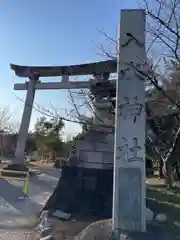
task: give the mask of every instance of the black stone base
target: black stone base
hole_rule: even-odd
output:
[[[27,174],[25,173],[28,172],[29,168],[28,169],[25,165],[21,164],[23,165],[19,164],[11,164],[6,167],[2,169],[5,170],[13,171],[15,172],[8,172],[4,171],[4,173],[2,170],[1,175],[1,176],[6,177],[4,176],[11,177],[22,177],[22,178],[26,177]],[[16,173],[15,171],[21,172],[23,173]]]
[[[56,188],[54,192],[48,201],[45,209],[52,211],[56,209],[59,209],[65,212],[70,213],[75,216],[75,215],[82,216],[94,216],[102,218],[112,218],[112,204],[113,174],[113,170],[88,169],[76,167],[64,166],[62,169],[62,175]]]

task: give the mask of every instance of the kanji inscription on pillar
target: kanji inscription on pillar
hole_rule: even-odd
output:
[[[139,151],[141,151],[142,147],[138,145],[138,141],[137,137],[132,138],[132,145],[130,146],[128,145],[128,141],[127,139],[123,137],[122,140],[123,142],[124,140],[124,144],[122,146],[116,147],[118,148],[119,156],[117,156],[117,158],[125,163],[130,162],[142,162],[144,161],[142,157],[139,156]]]
[[[123,103],[119,106],[120,110],[120,115],[124,118],[122,119],[127,120],[129,118],[131,118],[135,124],[136,121],[138,116],[140,116],[143,108],[143,104],[138,101],[138,97],[136,96],[131,99],[129,98],[131,97],[124,97],[124,103]]]

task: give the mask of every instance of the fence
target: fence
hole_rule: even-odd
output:
[[[25,172],[12,170],[7,170],[1,169],[0,172],[0,179],[11,180],[15,180],[24,181],[23,191],[25,195],[28,195],[28,191],[30,180],[30,176],[29,172]],[[10,176],[7,175],[10,174]],[[5,174],[4,176],[2,175]]]

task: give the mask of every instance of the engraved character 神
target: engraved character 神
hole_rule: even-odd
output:
[[[137,119],[138,116],[140,116],[143,108],[143,104],[139,103],[138,102],[138,97],[136,96],[137,97],[133,97],[132,102],[130,102],[129,97],[124,97],[124,99],[125,103],[121,105],[120,106],[120,115],[123,116],[124,120],[126,120],[127,119],[129,115],[133,118],[133,122],[135,123]]]

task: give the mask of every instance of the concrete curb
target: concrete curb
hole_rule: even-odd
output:
[[[41,214],[40,218],[40,222],[39,226],[40,230],[40,240],[54,240],[53,235],[53,228],[52,223],[51,225],[48,218],[49,212],[47,211],[43,211]]]

